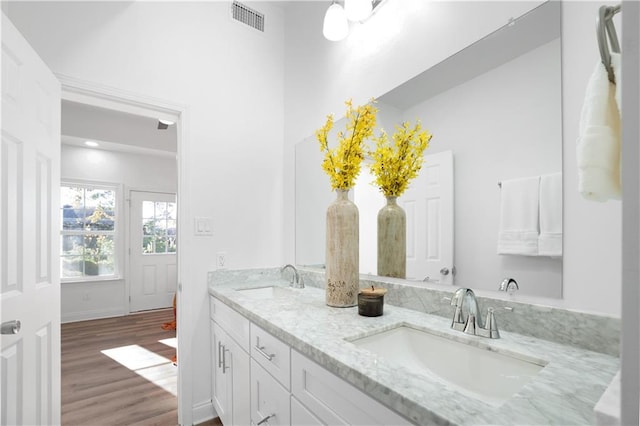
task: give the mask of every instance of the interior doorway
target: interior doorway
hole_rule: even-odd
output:
[[[117,272],[113,278],[85,283],[62,284],[63,321],[65,321],[65,309],[77,303],[87,302],[91,309],[79,310],[83,316],[71,320],[114,317],[139,321],[139,315],[130,315],[140,310],[171,308],[174,297],[178,293],[179,267],[177,243],[178,236],[177,213],[179,209],[178,147],[182,136],[183,109],[134,95],[124,95],[119,91],[93,87],[89,84],[63,78],[62,109],[62,156],[69,154],[68,162],[62,161],[61,174],[76,181],[89,181],[111,184],[117,191],[117,227],[114,249],[118,254],[115,261]],[[143,233],[139,247],[144,243],[144,225],[133,225],[131,201],[137,193],[164,194],[165,199],[152,200],[155,208],[158,202],[158,214],[144,219],[152,219],[157,227],[153,229],[154,240],[149,246],[158,262],[162,257],[167,258],[162,267],[165,272],[161,284],[143,280],[143,295],[148,295],[150,287],[156,286],[156,302],[136,306],[134,302],[139,280],[134,271],[136,261],[132,260],[133,250],[132,234]],[[127,360],[119,355],[133,356],[132,347],[149,355],[150,345],[142,342],[124,347],[101,348],[105,356],[127,368]],[[174,385],[185,366],[171,365],[172,357],[158,352],[153,357],[170,366],[174,373]],[[177,406],[178,423],[183,424],[181,393],[176,385],[171,397]],[[160,347],[167,348],[175,355],[180,349],[174,337],[162,342]],[[162,315],[162,321],[147,326],[160,330],[168,319]],[[112,307],[102,308],[98,304],[105,301],[118,305],[117,310]],[[91,170],[93,176],[87,178],[80,165]],[[99,147],[87,148],[86,141],[97,143]],[[162,202],[164,207],[164,224],[160,221]],[[158,374],[144,378],[151,383]],[[163,366],[163,380],[169,380]],[[165,312],[172,318],[174,314],[169,310]],[[156,256],[161,248],[166,252]]]

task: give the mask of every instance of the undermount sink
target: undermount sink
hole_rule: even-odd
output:
[[[545,366],[546,362],[523,356],[515,356],[477,347],[407,326],[400,326],[393,329],[351,341],[356,346],[370,351],[415,372],[432,372],[445,384],[454,388],[461,393],[493,405],[498,406],[515,394]]]
[[[242,289],[236,290],[243,294],[252,298],[261,299],[269,299],[281,297],[287,297],[292,295],[292,291],[287,288],[275,286],[265,286],[267,287],[252,288],[246,289]]]

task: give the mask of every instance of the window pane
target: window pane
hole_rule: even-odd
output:
[[[155,245],[155,253],[165,253],[167,250],[167,239],[165,238],[156,238]]]
[[[82,257],[78,256],[72,256],[68,257],[61,257],[61,269],[63,278],[68,278],[81,277],[83,274],[83,266]]]
[[[87,230],[106,230],[110,231],[114,230],[115,191],[102,189],[88,189],[85,191],[86,221],[85,225]]]
[[[85,275],[100,275],[100,268],[109,268],[113,269],[114,261],[114,245],[113,236],[109,235],[86,235],[84,239],[85,246],[84,261]]]
[[[177,246],[176,242],[177,240],[175,236],[168,238],[167,243],[168,244],[167,251],[171,253],[175,253],[177,250]]]
[[[156,221],[152,219],[144,219],[143,222],[143,234],[144,236],[151,235],[155,235],[157,231],[156,230]]]
[[[70,208],[63,208],[62,213],[62,229],[67,230],[79,230],[83,229],[83,221],[81,216],[79,217],[76,209]],[[82,213],[80,210],[80,216]]]
[[[63,235],[61,239],[62,244],[61,251],[62,256],[75,255],[81,256],[83,253],[83,249],[84,237],[80,235]]]
[[[160,237],[162,237],[166,236],[167,232],[167,221],[165,220],[157,220],[156,223],[156,235]]]
[[[143,201],[142,210],[142,217],[146,219],[155,217],[154,208],[154,202],[150,201]]]
[[[61,188],[61,205],[65,208],[78,208],[84,206],[84,188],[63,186]]]
[[[177,208],[176,203],[170,202],[171,203],[167,203],[167,208],[168,216],[166,216],[170,219],[174,219],[174,221],[177,217]]]
[[[176,221],[174,220],[168,220],[166,223],[166,229],[167,235],[171,236],[171,235],[175,236],[176,234]]]
[[[163,219],[167,217],[167,203],[165,202],[156,202],[155,205],[155,218],[158,219]]]
[[[151,236],[145,236],[144,238],[143,236],[142,253],[145,254],[154,253],[155,251],[155,238]]]

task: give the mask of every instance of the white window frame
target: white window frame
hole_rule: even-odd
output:
[[[60,187],[81,187],[87,189],[102,189],[114,191],[115,197],[114,220],[114,231],[106,231],[66,230],[62,229],[62,219],[61,217],[60,229],[61,241],[63,236],[68,235],[112,235],[114,240],[114,273],[109,275],[95,276],[84,275],[80,277],[62,277],[62,268],[61,271],[61,283],[69,283],[92,282],[121,280],[123,277],[121,265],[123,265],[122,261],[121,234],[124,230],[122,225],[124,220],[122,216],[124,209],[122,209],[123,199],[123,190],[122,185],[115,183],[70,179],[61,179]],[[60,260],[63,257],[61,250]],[[62,204],[59,209],[62,210]]]

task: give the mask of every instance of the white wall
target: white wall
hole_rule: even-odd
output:
[[[382,94],[459,50],[473,41],[507,23],[510,17],[518,16],[541,2],[424,2],[417,0],[387,1],[375,16],[364,24],[352,26],[352,34],[345,40],[336,44],[324,40],[319,29],[327,5],[323,3],[304,4],[287,11],[286,43],[285,150],[285,232],[287,242],[293,241],[293,177],[294,145],[307,137],[320,126],[326,113],[342,111],[341,103],[352,96],[357,104]],[[563,299],[546,302],[572,309],[620,316],[621,240],[621,210],[619,201],[600,204],[582,200],[577,191],[577,172],[575,148],[579,117],[587,81],[598,58],[598,51],[593,24],[600,2],[563,2],[562,19],[563,130],[564,222]],[[293,258],[292,242],[284,254]]]
[[[62,322],[76,321],[128,314],[128,291],[126,280],[128,276],[128,267],[124,251],[128,244],[126,229],[128,229],[129,211],[126,201],[131,189],[173,193],[177,192],[177,169],[176,160],[171,158],[108,151],[63,145],[61,156],[61,180],[99,182],[118,185],[121,192],[117,201],[118,205],[119,219],[117,235],[118,259],[120,279],[76,282],[61,282],[61,308]]]
[[[215,268],[214,256],[217,251],[225,251],[228,267],[235,268],[282,265],[283,165],[283,10],[277,3],[246,3],[265,14],[265,33],[255,30],[230,19],[230,1],[210,2],[14,2],[7,7],[8,15],[54,72],[186,106],[188,110],[188,145],[180,148],[179,171],[183,177],[179,201],[186,212],[181,223],[192,224],[195,216],[212,217],[214,237],[195,237],[189,233],[181,234],[183,302],[185,314],[181,344],[185,346],[181,371],[190,371],[181,381],[181,398],[187,405],[182,422],[190,424],[210,415],[210,369],[208,309],[206,273]]]

